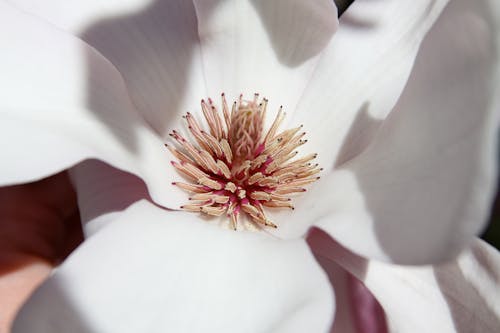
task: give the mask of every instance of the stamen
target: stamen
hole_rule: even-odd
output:
[[[205,187],[193,184],[189,184],[180,182],[173,182],[172,185],[175,185],[181,188],[186,191],[196,193],[204,193],[206,192],[206,188]]]
[[[235,192],[237,188],[235,184],[231,182],[228,182],[225,186],[225,190],[229,191],[229,192],[233,193]]]
[[[220,142],[220,146],[228,163],[231,164],[232,162],[233,155],[231,149],[231,148],[227,140],[226,139],[222,139]]]
[[[224,92],[221,96],[221,113],[210,99],[201,101],[201,108],[206,128],[196,120],[193,114],[187,113],[185,117],[189,131],[195,139],[195,144],[191,143],[178,132],[174,130],[169,134],[179,145],[180,149],[166,144],[172,155],[180,162],[172,161],[172,165],[182,174],[194,183],[176,182],[172,184],[190,193],[189,203],[180,207],[184,210],[214,216],[227,215],[231,228],[237,230],[241,211],[258,227],[277,227],[265,214],[264,209],[294,208],[290,197],[307,190],[302,186],[309,185],[320,178],[316,176],[322,169],[310,162],[318,155],[312,154],[296,159],[297,149],[308,142],[303,138],[306,133],[301,130],[303,125],[278,132],[279,127],[283,122],[285,114],[280,106],[273,123],[264,134],[264,121],[267,110],[268,100],[264,98],[259,101],[259,94],[255,94],[250,101],[244,100],[242,94],[232,105],[230,110]]]

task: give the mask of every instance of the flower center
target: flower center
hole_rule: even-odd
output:
[[[264,122],[268,100],[264,98],[260,100],[257,93],[251,101],[243,100],[242,96],[229,107],[224,94],[222,94],[222,112],[220,112],[210,99],[201,101],[201,108],[208,128],[208,132],[197,121],[189,111],[184,117],[195,143],[188,140],[175,130],[169,135],[179,143],[177,147],[166,145],[178,161],[170,162],[190,182],[174,182],[173,184],[190,193],[190,203],[179,207],[184,210],[215,216],[227,215],[233,229],[237,229],[240,214],[246,214],[255,225],[262,227],[277,227],[265,214],[264,208],[284,208],[295,209],[291,203],[291,197],[307,190],[303,187],[319,179],[316,175],[322,170],[310,162],[317,157],[315,153],[296,159],[297,148],[308,141],[303,139],[306,133],[300,131],[302,126],[278,132],[278,128],[285,117],[281,107],[270,127],[264,135]]]

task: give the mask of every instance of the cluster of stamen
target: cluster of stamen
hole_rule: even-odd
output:
[[[291,203],[291,196],[306,191],[305,186],[320,178],[316,176],[322,169],[310,162],[317,157],[314,153],[301,158],[295,159],[298,153],[297,148],[308,141],[303,139],[306,133],[301,131],[301,126],[277,133],[285,115],[281,107],[265,136],[263,127],[268,102],[265,98],[260,101],[257,93],[252,101],[243,101],[242,96],[229,107],[224,94],[222,94],[222,115],[210,99],[201,101],[201,108],[209,130],[205,130],[189,111],[184,117],[187,123],[189,131],[197,144],[192,143],[175,130],[169,135],[177,141],[179,146],[166,145],[178,161],[170,162],[190,182],[174,182],[173,184],[190,193],[189,203],[179,207],[183,210],[202,213],[213,216],[227,215],[230,220],[232,228],[236,230],[240,214],[246,213],[257,226],[277,227],[265,214],[263,207],[295,209]]]

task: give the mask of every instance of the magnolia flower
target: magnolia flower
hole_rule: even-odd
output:
[[[13,332],[325,332],[331,329],[347,333],[353,326],[343,288],[347,270],[366,284],[381,303],[387,318],[388,330],[399,332],[494,331],[499,322],[498,287],[500,261],[497,252],[473,237],[483,227],[493,191],[495,136],[498,106],[498,4],[494,1],[395,0],[357,1],[345,12],[337,27],[336,10],[331,1],[243,1],[125,0],[78,2],[17,0],[0,3],[3,48],[0,60],[2,154],[1,185],[25,183],[68,169],[77,194],[86,240],[29,299],[16,319]],[[258,92],[269,99],[268,117],[275,117],[280,104],[286,111],[285,129],[303,124],[309,136],[303,153],[317,153],[322,177],[294,202],[295,210],[269,211],[276,229],[264,225],[256,232],[225,230],[196,214],[178,210],[188,198],[185,192],[171,184],[180,178],[170,163],[175,158],[164,146],[171,130],[181,128],[182,115],[189,112],[200,118],[199,99],[223,93],[232,100]],[[430,265],[454,258],[473,241],[472,247],[446,266],[405,267],[401,264]]]

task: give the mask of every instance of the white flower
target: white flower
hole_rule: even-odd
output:
[[[0,53],[0,131],[3,144],[0,185],[29,182],[70,168],[88,238],[23,307],[13,332],[327,332],[335,313],[332,294],[327,277],[310,252],[304,236],[312,226],[319,227],[351,251],[365,257],[395,264],[432,264],[455,257],[484,225],[493,190],[495,134],[498,118],[498,4],[494,1],[395,0],[355,1],[337,26],[336,11],[330,1],[194,0],[151,1],[141,0],[86,1],[82,2],[17,0],[0,2],[0,39],[4,47]],[[275,213],[272,220],[279,226],[272,238],[263,233],[232,232],[206,224],[195,215],[173,210],[185,202],[185,194],[169,185],[178,177],[163,146],[169,130],[180,127],[180,114],[197,111],[200,98],[218,96],[223,90],[227,96],[260,92],[270,99],[269,111],[283,103],[289,125],[305,124],[309,141],[326,173],[310,192],[297,200],[295,211]],[[498,254],[479,244],[457,264],[465,278],[457,280],[452,268],[440,270],[401,268],[373,261],[365,269],[351,252],[320,242],[312,234],[310,247],[325,260],[335,261],[367,283],[384,306],[391,330],[407,332],[469,330],[494,327],[500,311],[492,293],[498,293]],[[446,301],[447,296],[476,321],[456,321]],[[473,304],[465,289],[452,286],[464,280],[478,290]]]

